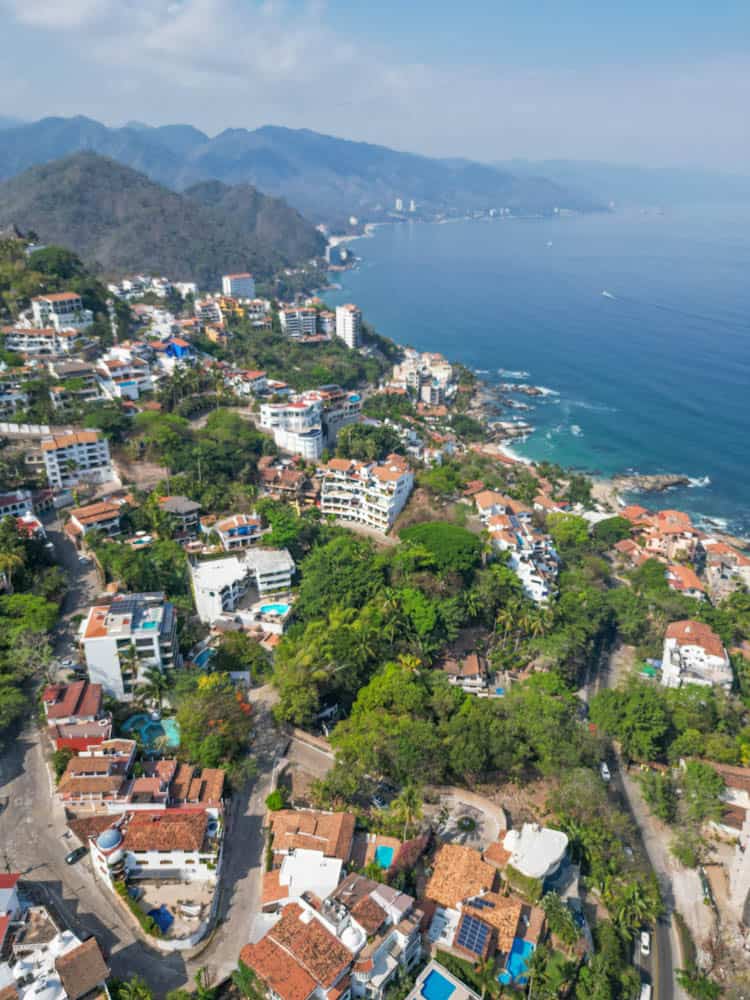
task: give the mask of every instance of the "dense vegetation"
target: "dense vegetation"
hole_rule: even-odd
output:
[[[23,230],[33,230],[45,242],[65,243],[89,263],[110,272],[143,271],[169,275],[172,279],[197,281],[202,287],[217,288],[221,274],[249,270],[264,277],[297,261],[300,250],[305,259],[323,252],[322,236],[292,208],[277,200],[266,202],[264,196],[246,187],[238,196],[246,208],[228,212],[219,202],[209,203],[165,189],[134,170],[88,151],[32,168],[0,185],[0,225],[13,223]]]

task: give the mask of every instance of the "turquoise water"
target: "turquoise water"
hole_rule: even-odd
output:
[[[194,662],[202,669],[204,669],[213,655],[214,655],[214,650],[209,647],[205,647],[195,658]]]
[[[288,612],[289,608],[289,604],[279,603],[274,604],[262,605],[260,608],[261,613],[268,614],[275,614],[282,616]]]
[[[506,970],[498,975],[498,981],[504,985],[511,983],[519,985],[525,985],[527,979],[525,974],[531,957],[535,949],[533,944],[522,939],[515,938],[512,947],[505,964]]]
[[[376,848],[375,855],[375,862],[383,870],[388,869],[392,863],[394,854],[394,847],[384,845],[380,845]]]
[[[146,713],[138,713],[125,721],[122,726],[122,734],[137,732],[146,747],[150,748],[163,738],[166,738],[166,745],[170,750],[180,746],[180,734],[179,725],[174,718],[164,718],[159,721],[153,721]]]
[[[422,984],[421,991],[421,995],[427,1000],[448,1000],[455,990],[455,986],[436,970],[432,969],[429,973]]]
[[[605,475],[627,471],[685,473],[697,482],[708,476],[711,483],[648,498],[650,505],[676,507],[726,521],[732,530],[749,532],[750,463],[745,460],[750,418],[747,402],[750,366],[750,211],[745,208],[677,213],[435,225],[419,224],[380,227],[374,237],[352,244],[363,260],[360,268],[335,277],[344,287],[325,296],[331,304],[355,300],[378,331],[423,350],[436,350],[486,373],[489,382],[524,380],[551,390],[541,399],[518,398],[535,408],[517,412],[537,429],[517,450],[528,457],[555,461]]]

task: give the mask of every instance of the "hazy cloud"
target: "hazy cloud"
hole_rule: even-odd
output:
[[[656,163],[704,163],[744,170],[750,151],[746,109],[750,106],[750,60],[737,58],[686,65],[602,66],[575,71],[541,66],[535,73],[504,65],[499,54],[497,66],[433,65],[401,59],[360,37],[345,37],[333,24],[322,1],[289,0],[0,0],[9,35],[0,74],[2,113],[33,117],[49,114],[86,114],[114,124],[137,117],[153,123],[190,122],[212,133],[231,126],[253,127],[268,122],[315,129],[431,154],[489,159],[522,156],[537,158],[570,157]]]

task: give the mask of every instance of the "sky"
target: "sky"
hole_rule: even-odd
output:
[[[4,42],[0,69],[0,115],[32,120],[50,115],[85,115],[115,126],[134,119],[150,124],[191,123],[212,135],[228,127],[252,128],[265,124],[300,127],[431,155],[493,160],[569,158],[660,166],[691,165],[747,173],[750,154],[750,6],[746,0],[586,0],[326,0],[0,0],[0,36]]]

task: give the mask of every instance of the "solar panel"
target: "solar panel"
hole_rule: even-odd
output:
[[[465,914],[463,917],[458,933],[457,940],[458,945],[475,954],[482,955],[489,931],[489,927],[479,919]]]
[[[471,900],[469,903],[472,907],[479,909],[495,909],[495,906],[494,902],[479,897]]]

